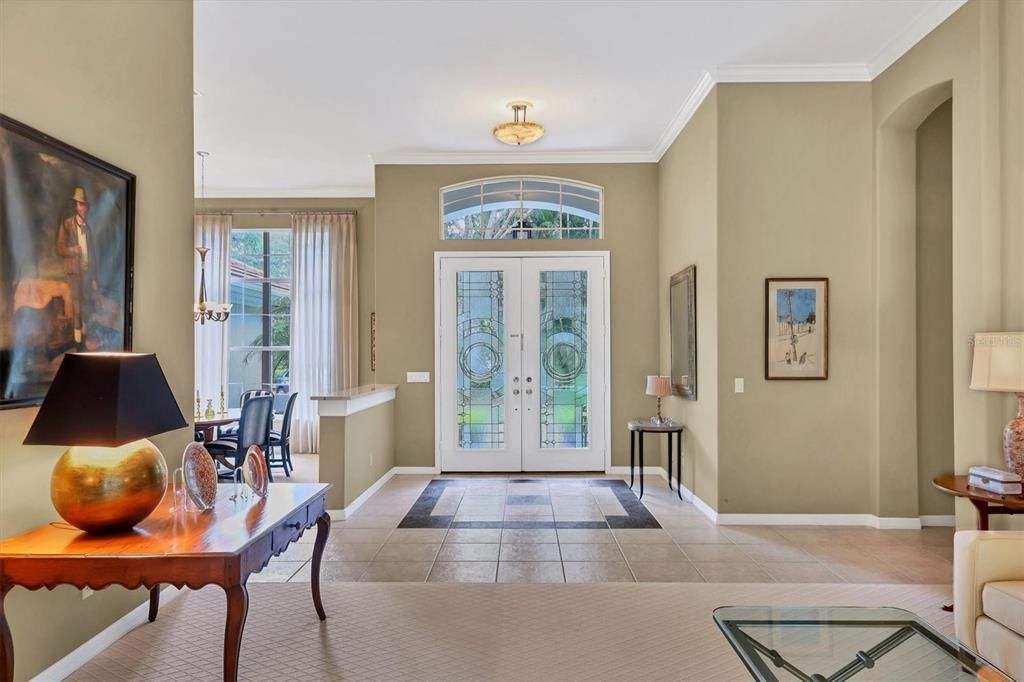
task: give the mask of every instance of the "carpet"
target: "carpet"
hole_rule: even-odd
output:
[[[944,633],[952,636],[952,616],[939,607],[952,596],[949,585],[697,584],[497,585],[380,583],[324,583],[323,596],[329,619],[322,624],[315,616],[307,584],[257,584],[250,586],[250,608],[243,641],[240,678],[247,680],[611,680],[634,679],[679,680],[749,680],[749,676],[713,622],[711,612],[719,605],[801,605],[898,606],[919,614]],[[157,622],[138,627],[76,672],[70,679],[97,681],[184,679],[215,682],[221,679],[224,597],[219,587],[185,594],[164,608]]]

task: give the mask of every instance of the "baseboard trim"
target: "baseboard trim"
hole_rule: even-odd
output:
[[[67,678],[107,648],[137,627],[148,623],[149,604],[147,600],[104,629],[32,679],[38,682],[53,680],[61,680]],[[184,590],[171,586],[167,586],[161,590],[161,608],[174,599]]]
[[[956,516],[951,514],[952,515],[923,515],[919,518],[923,527],[955,527],[956,523]]]
[[[397,475],[437,475],[441,473],[440,468],[431,466],[396,466],[391,470]]]
[[[869,514],[761,514],[739,513],[719,513],[717,523],[721,525],[767,525],[790,526],[861,526],[879,529],[919,529],[923,526],[921,518],[881,517]]]
[[[392,467],[346,507],[343,509],[331,509],[327,511],[332,520],[344,520],[359,508],[374,494],[396,475],[396,468]]]

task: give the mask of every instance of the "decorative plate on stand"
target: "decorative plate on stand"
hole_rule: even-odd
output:
[[[199,510],[204,511],[214,508],[217,495],[217,470],[212,457],[202,444],[194,442],[186,446],[183,456],[182,465],[185,486],[189,497]]]
[[[268,496],[269,476],[268,465],[261,449],[257,445],[253,445],[248,449],[243,466],[243,478],[248,486],[260,497],[264,498]]]

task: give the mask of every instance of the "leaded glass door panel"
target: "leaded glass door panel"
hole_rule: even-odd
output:
[[[527,471],[603,471],[605,467],[605,392],[604,259],[591,257],[524,258],[522,311],[524,324],[523,381],[523,468]]]
[[[438,417],[440,462],[443,471],[602,471],[606,463],[605,420],[605,259],[598,257],[566,256],[562,257],[475,258],[449,257],[440,258],[439,316]]]
[[[522,345],[518,336],[521,317],[521,262],[517,259],[442,259],[441,266],[440,337],[441,349],[439,381],[441,411],[441,460],[443,468],[450,471],[520,471],[522,467],[521,399],[511,386],[519,381]]]

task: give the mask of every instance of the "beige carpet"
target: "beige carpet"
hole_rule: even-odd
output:
[[[949,585],[738,584],[456,585],[446,584],[326,583],[323,591],[328,620],[321,625],[313,611],[308,584],[257,584],[250,587],[250,609],[242,649],[241,678],[249,680],[565,680],[646,679],[683,680],[748,680],[747,674],[712,621],[711,610],[718,605],[890,605],[911,609],[951,636],[953,618],[939,609],[952,596]],[[221,590],[209,588],[185,595],[166,606],[157,622],[139,627],[77,672],[72,680],[220,680],[224,601]]]

